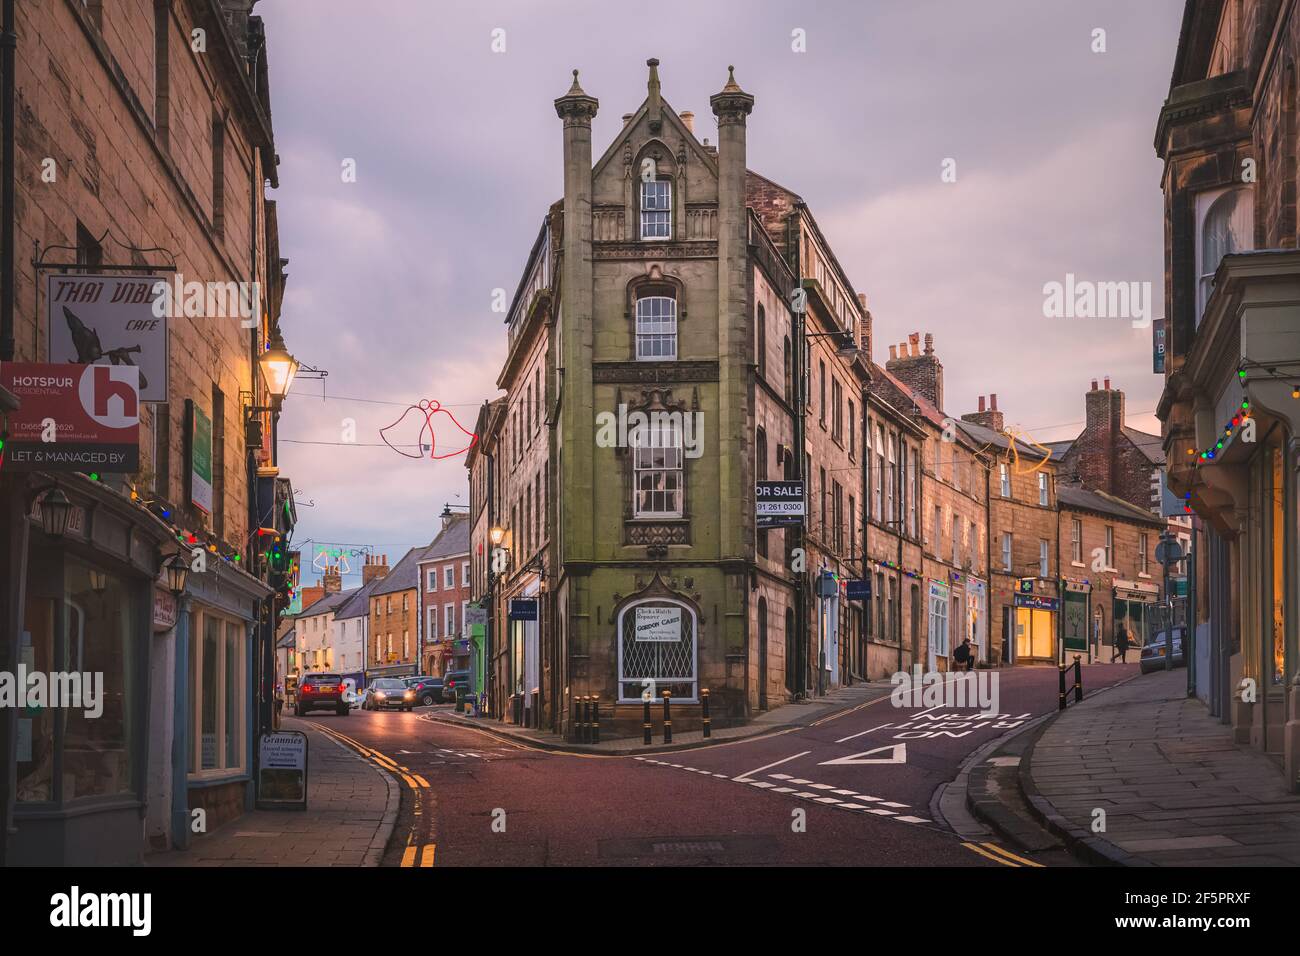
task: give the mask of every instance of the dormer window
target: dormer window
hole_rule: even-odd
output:
[[[641,361],[671,361],[677,359],[677,303],[675,298],[661,295],[647,295],[636,299],[636,360]]]
[[[663,178],[640,182],[640,238],[644,240],[665,240],[671,238],[672,192],[672,182]]]

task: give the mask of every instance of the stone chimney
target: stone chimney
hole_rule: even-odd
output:
[[[366,554],[362,572],[362,585],[368,584],[372,579],[385,577],[389,570],[386,554],[382,556]]]
[[[679,116],[683,123],[691,134],[694,135],[695,129],[694,125],[695,115],[692,111],[681,111]]]
[[[892,345],[890,349],[891,356],[886,365],[886,369],[914,392],[923,396],[939,409],[943,410],[943,368],[934,351],[932,333],[926,332],[924,339],[924,351],[919,353],[917,349],[920,339],[919,332],[909,334],[908,342],[900,346],[896,356]]]
[[[868,306],[867,296],[863,293],[858,293],[858,299],[863,315],[859,332],[859,346],[867,363],[871,363],[872,357],[871,349],[872,339],[872,316]]]
[[[1004,429],[1004,415],[997,407],[997,397],[995,393],[989,396],[987,407],[985,396],[980,396],[978,400],[978,411],[974,413],[962,414],[961,419],[1001,433]]]
[[[301,602],[301,606],[302,610],[306,610],[325,596],[325,589],[318,584],[317,586],[308,586],[300,588]]]
[[[323,576],[323,589],[325,594],[339,593],[342,589],[342,579],[340,566],[336,564],[334,565],[328,565]]]

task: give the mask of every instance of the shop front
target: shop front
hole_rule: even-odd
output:
[[[1054,662],[1057,657],[1057,620],[1060,609],[1059,599],[1035,594],[1017,593],[1014,597],[1015,619],[1014,644],[1015,662],[1021,664]]]
[[[1107,643],[1113,647],[1121,633],[1127,635],[1129,647],[1135,650],[1148,643],[1157,627],[1156,607],[1159,597],[1158,585],[1116,579],[1113,583],[1112,606],[1112,626]]]
[[[1091,583],[1065,579],[1062,601],[1061,620],[1063,662],[1069,664],[1077,654],[1086,662],[1091,663],[1099,652],[1090,639],[1093,633],[1091,609]]]
[[[7,727],[6,774],[14,783],[4,863],[8,865],[119,865],[139,862],[146,848],[141,823],[151,799],[149,742],[158,708],[150,705],[166,694],[166,687],[151,686],[150,670],[168,643],[153,634],[154,583],[165,555],[175,548],[169,528],[120,492],[81,475],[32,473],[9,478],[3,503],[9,510],[9,580],[5,582],[9,610],[4,671],[45,675],[47,687],[80,688],[69,696],[17,702]]]

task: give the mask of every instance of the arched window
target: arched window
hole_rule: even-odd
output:
[[[647,295],[636,299],[636,360],[641,361],[654,361],[675,360],[677,356],[677,305],[675,297],[660,295]]]
[[[756,360],[757,370],[760,377],[766,379],[766,348],[767,344],[766,329],[766,319],[764,306],[760,303],[757,307],[756,323],[757,329]]]
[[[684,603],[667,598],[648,598],[630,603],[621,609],[618,616],[619,650],[619,703],[640,702],[647,691],[659,700],[665,690],[670,691],[674,701],[693,702],[697,701],[697,618],[694,610]]]
[[[1197,247],[1198,295],[1197,325],[1213,290],[1214,276],[1224,256],[1253,248],[1253,215],[1250,189],[1243,187],[1235,187],[1198,196],[1198,212],[1202,212]]]

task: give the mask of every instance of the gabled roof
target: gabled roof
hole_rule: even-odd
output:
[[[1123,426],[1121,431],[1153,465],[1164,465],[1166,461],[1163,451],[1163,443],[1160,436],[1149,434],[1127,426]]]
[[[365,616],[369,613],[368,599],[376,584],[384,578],[373,578],[361,586],[348,592],[350,596],[335,612],[335,620],[342,620]]]
[[[344,591],[334,592],[326,595],[312,604],[297,615],[299,620],[327,613],[334,611],[351,597],[357,589],[352,589]]]
[[[993,446],[1005,451],[1012,451],[1013,443],[1017,457],[1023,456],[1033,462],[1042,462],[1045,448],[976,423],[958,420],[956,425],[968,434],[970,438],[983,448]]]
[[[1083,510],[1118,518],[1129,521],[1157,526],[1164,526],[1164,519],[1152,512],[1141,509],[1120,498],[1098,491],[1090,491],[1070,485],[1060,484],[1057,489],[1058,502],[1063,509]]]
[[[469,555],[470,549],[470,526],[469,515],[452,515],[447,526],[422,553],[419,558],[420,563],[446,558]]]
[[[291,628],[277,640],[276,648],[294,648],[296,639],[295,636],[295,629]]]
[[[428,546],[410,549],[385,577],[378,580],[370,595],[371,597],[418,588],[418,563],[420,555],[426,550]]]

